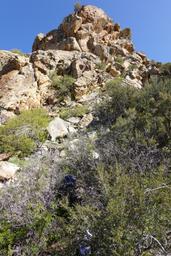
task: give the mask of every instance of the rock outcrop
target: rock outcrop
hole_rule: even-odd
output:
[[[109,57],[111,49],[115,44],[122,45],[125,50],[129,52],[133,52],[133,46],[130,40],[131,36],[131,32],[129,28],[122,30],[118,24],[114,24],[110,18],[104,13],[104,11],[97,7],[88,5],[81,8],[73,14],[65,18],[63,22],[59,27],[59,28],[50,32],[46,35],[39,34],[36,38],[33,47],[33,51],[54,49],[57,50],[74,50],[87,52],[88,51],[92,52],[101,57],[101,59],[105,59]],[[105,45],[107,47],[101,47]]]
[[[0,76],[0,107],[6,110],[11,110],[16,111],[18,108],[23,109],[38,107],[40,106],[40,98],[37,92],[37,83],[34,76],[34,71],[33,66],[30,62],[28,57],[24,57],[10,52],[5,51],[1,51],[0,54],[1,65]]]
[[[51,84],[50,74],[54,72],[58,75],[69,75],[75,77],[74,90],[74,100],[80,101],[91,92],[97,88],[103,87],[105,82],[118,76],[124,77],[129,84],[141,88],[149,77],[157,72],[156,66],[144,54],[135,52],[131,37],[131,30],[128,28],[122,30],[119,24],[115,23],[100,9],[96,7],[88,5],[89,6],[83,6],[73,13],[64,19],[59,28],[53,30],[45,35],[39,34],[36,38],[33,44],[33,53],[29,56],[21,56],[12,52],[0,51],[0,108],[6,111],[17,112],[23,109],[35,108],[36,107],[53,105],[57,103],[56,93]],[[103,65],[103,70],[99,67]],[[0,120],[2,119],[0,113]]]

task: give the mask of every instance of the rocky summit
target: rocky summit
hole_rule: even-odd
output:
[[[131,39],[131,28],[122,28],[109,17],[101,9],[91,5],[83,6],[76,3],[74,12],[65,18],[59,27],[45,34],[38,34],[33,42],[32,53],[26,54],[18,50],[0,51],[0,256],[114,256],[171,256],[171,116],[171,63],[164,64],[149,60],[145,54],[136,51]]]
[[[156,66],[142,53],[136,52],[131,41],[131,31],[129,28],[121,29],[119,24],[115,23],[100,9],[96,7],[88,5],[89,6],[83,6],[72,14],[66,17],[58,28],[49,32],[46,35],[40,34],[36,37],[32,47],[33,51],[30,55],[19,55],[21,54],[5,51],[0,51],[0,106],[5,111],[14,111],[52,105],[52,107],[56,100],[55,93],[51,85],[50,73],[55,72],[59,75],[72,75],[75,79],[73,93],[74,99],[78,101],[84,98],[91,92],[98,87],[103,87],[106,82],[114,77],[122,75],[129,84],[141,88],[151,75],[157,72]],[[97,67],[103,66],[102,70]]]

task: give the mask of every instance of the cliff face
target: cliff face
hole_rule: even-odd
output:
[[[91,92],[99,88],[103,87],[106,82],[118,76],[124,77],[126,82],[136,87],[142,87],[150,75],[157,72],[156,68],[144,54],[136,52],[131,41],[131,30],[128,28],[122,30],[118,24],[113,22],[102,10],[96,7],[87,5],[80,8],[79,10],[65,18],[60,27],[44,35],[40,33],[36,38],[33,44],[33,51],[30,56],[21,56],[18,54],[5,51],[0,51],[0,87],[1,91],[0,100],[0,107],[6,111],[17,111],[23,109],[27,109],[44,106],[52,107],[56,102],[55,92],[51,85],[52,83],[49,75],[54,72],[58,75],[69,75],[75,77],[74,88],[74,100],[78,101],[86,97]],[[98,68],[103,65],[103,69]]]

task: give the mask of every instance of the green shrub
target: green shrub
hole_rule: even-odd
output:
[[[134,105],[135,98],[138,91],[137,89],[131,86],[123,86],[122,81],[123,83],[123,78],[119,77],[115,79],[110,81],[106,84],[106,90],[105,94],[109,95],[109,100],[108,98],[102,102],[100,106],[97,106],[97,112],[100,120],[108,125],[108,122],[111,123],[115,122],[118,117],[123,115],[126,110]]]
[[[12,194],[11,189],[1,197],[2,212],[0,216],[4,221],[0,223],[0,255],[10,255],[15,248],[20,249],[23,255],[44,255],[73,256],[77,255],[80,244],[85,241],[86,230],[90,231],[93,236],[89,242],[92,250],[92,255],[133,256],[169,255],[171,251],[170,241],[168,235],[171,228],[171,187],[170,183],[171,177],[170,173],[171,165],[170,155],[171,95],[171,84],[170,80],[162,82],[154,81],[141,90],[127,86],[123,86],[122,80],[117,79],[107,85],[106,101],[100,106],[103,119],[99,119],[101,123],[100,128],[96,133],[95,141],[80,133],[78,143],[73,152],[69,152],[65,161],[55,162],[54,158],[55,154],[50,152],[47,158],[39,160],[46,169],[34,168],[26,169],[31,175],[22,179],[20,185],[15,187]],[[77,179],[75,189],[62,191],[65,186],[60,182],[67,173],[75,175]],[[75,196],[82,199],[71,206],[69,200]],[[63,115],[67,118],[70,114],[64,109]],[[99,153],[99,158],[92,157],[94,152]],[[17,217],[19,224],[18,226],[15,221]],[[105,119],[107,115],[107,130]],[[5,213],[8,207],[9,214]]]
[[[28,155],[32,153],[36,147],[36,144],[33,139],[30,138],[24,135],[20,136],[19,137],[15,135],[5,134],[3,132],[3,135],[0,135],[1,142],[0,143],[0,147],[1,153],[4,152],[10,152],[14,154],[19,154],[20,156],[24,156]]]
[[[11,52],[19,55],[22,56],[28,57],[29,55],[25,53],[24,54],[21,50],[17,49],[12,49]]]
[[[11,248],[15,242],[20,241],[25,238],[26,240],[26,237],[28,230],[26,227],[23,227],[15,228],[15,232],[13,229],[13,228],[10,223],[3,221],[0,225],[0,255],[7,255],[11,256],[13,252],[13,251]]]
[[[17,165],[21,168],[27,167],[28,163],[25,159],[22,159],[17,156],[13,156],[9,159],[9,163],[10,162]]]
[[[71,117],[82,117],[89,112],[88,107],[84,105],[78,105],[72,108],[62,108],[60,111],[60,117],[64,119],[67,119]]]
[[[46,112],[42,109],[35,109],[33,110],[23,111],[20,115],[9,120],[5,125],[0,127],[0,152],[10,152],[21,155],[22,156],[30,154],[35,149],[38,142],[42,142],[46,139],[47,135],[46,128],[48,124],[49,120],[49,118]]]
[[[51,227],[51,223],[53,219],[53,215],[44,208],[43,207],[40,203],[40,202],[36,204],[32,210],[33,219],[32,223],[28,223],[25,225],[20,225],[17,223],[12,223],[5,222],[1,223],[0,228],[0,255],[13,255],[13,246],[18,243],[21,245],[23,242],[23,248],[24,252],[27,255],[31,254],[29,255],[37,256],[42,250],[46,248],[47,244],[48,237],[45,236],[45,234],[48,230],[49,226]],[[29,232],[32,232],[34,238],[33,240],[28,237]],[[24,241],[29,241],[29,245]]]
[[[68,255],[73,256],[77,255],[77,251],[85,236],[86,230],[89,230],[93,235],[91,242],[92,255],[100,255],[104,256],[109,255],[119,255],[132,256],[137,255],[141,256],[146,255],[155,255],[153,249],[161,249],[160,244],[167,250],[166,234],[171,225],[171,214],[170,210],[171,200],[171,188],[169,184],[170,178],[161,167],[145,175],[144,174],[127,172],[119,165],[113,166],[109,169],[105,169],[105,166],[100,165],[94,170],[94,174],[95,181],[91,187],[91,195],[97,199],[91,204],[85,201],[82,205],[77,204],[73,207],[69,207],[67,195],[50,204],[49,203],[47,208],[39,202],[35,202],[34,205],[30,205],[32,212],[32,221],[22,225],[18,225],[5,222],[0,224],[0,249],[5,255],[17,245],[21,246],[23,252],[28,256],[30,252],[34,256],[49,253],[56,255],[63,256]],[[92,173],[87,172],[87,179],[92,179]],[[87,197],[88,188],[85,194]]]
[[[99,108],[99,112],[100,120],[104,122],[104,124],[108,119],[111,125],[116,125],[117,121],[120,122],[126,122],[125,129],[129,129],[128,128],[127,120],[128,121],[132,114],[131,108],[134,112],[134,117],[132,121],[132,127],[133,137],[135,137],[135,134],[141,134],[141,137],[145,139],[150,141],[152,139],[156,140],[156,145],[162,147],[170,145],[171,139],[171,117],[170,113],[171,95],[171,80],[159,81],[158,82],[155,78],[151,83],[147,85],[142,89],[137,89],[132,86],[123,86],[120,81],[116,80],[111,81],[107,85],[107,92],[110,97],[110,99],[103,103]],[[118,127],[120,125],[118,122]]]
[[[137,99],[135,104],[135,108],[137,112],[135,125],[136,129],[140,131],[147,139],[153,138],[156,140],[156,144],[161,147],[169,146],[171,141],[171,116],[170,112],[171,96],[171,81],[169,80],[162,82],[163,81],[158,82],[155,80],[148,85],[141,92],[141,93]]]
[[[167,233],[167,229],[171,224],[170,220],[171,214],[170,210],[171,196],[170,186],[164,185],[168,183],[169,179],[161,168],[150,174],[144,175],[134,173],[132,174],[126,173],[122,168],[118,167],[116,169],[106,170],[103,168],[98,169],[100,185],[106,199],[106,209],[100,213],[103,214],[98,218],[94,228],[95,237],[93,243],[95,248],[93,249],[100,255],[126,255],[131,256],[138,255],[142,255],[145,251],[152,252],[151,250],[160,246],[156,243],[155,238],[161,244],[163,245]],[[150,235],[153,243],[148,245]]]
[[[124,60],[122,56],[120,55],[118,55],[117,57],[116,55],[115,62],[121,65],[123,64]]]
[[[102,62],[100,62],[96,64],[96,69],[103,70],[103,72],[106,68],[106,63]]]
[[[169,61],[168,63],[164,63],[159,65],[159,69],[162,75],[166,76],[167,77],[171,77],[171,64]]]
[[[52,82],[52,87],[56,89],[57,93],[57,97],[59,98],[59,101],[65,100],[63,99],[67,96],[68,96],[72,98],[73,96],[73,91],[74,87],[73,87],[75,80],[73,77],[67,75],[61,76],[59,76],[55,73],[54,73],[50,75],[50,78]]]

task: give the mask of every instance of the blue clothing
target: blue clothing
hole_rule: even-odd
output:
[[[89,246],[85,246],[81,245],[80,248],[80,256],[86,256],[91,254],[91,247]]]
[[[65,186],[70,187],[74,187],[76,183],[76,177],[72,175],[66,175],[64,178],[64,182]]]

